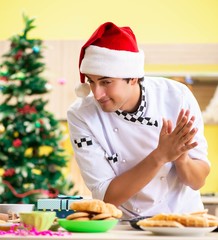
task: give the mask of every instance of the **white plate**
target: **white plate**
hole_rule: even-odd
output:
[[[140,228],[146,231],[150,231],[155,234],[160,235],[166,235],[170,236],[170,235],[174,236],[178,235],[179,236],[201,236],[206,234],[207,233],[211,232],[218,227],[206,227],[202,228],[196,227],[186,227],[182,228],[172,227],[144,227],[140,226]]]

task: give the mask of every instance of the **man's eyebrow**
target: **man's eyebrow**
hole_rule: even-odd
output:
[[[96,80],[103,80],[111,77],[105,76],[99,78]],[[91,78],[89,76],[85,75],[87,78],[91,80]]]
[[[104,76],[99,78],[98,79],[98,80],[102,80],[110,77]]]

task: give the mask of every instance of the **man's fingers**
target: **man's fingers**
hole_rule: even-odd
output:
[[[196,142],[192,142],[194,143],[187,144],[183,146],[182,145],[181,151],[184,152],[185,152],[194,148],[199,144]]]
[[[168,133],[168,129],[167,131],[168,126],[168,122],[164,117],[162,120],[163,123],[160,134],[162,136]]]
[[[187,117],[185,116],[183,116],[181,120],[177,125],[174,130],[174,132],[176,135],[180,133],[183,129],[184,127],[187,123]]]
[[[184,114],[185,110],[183,108],[180,112],[178,117],[177,120],[176,124],[180,124],[179,123],[181,120]]]

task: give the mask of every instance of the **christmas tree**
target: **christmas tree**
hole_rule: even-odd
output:
[[[66,181],[62,169],[67,166],[68,157],[60,143],[63,138],[63,132],[59,121],[55,119],[53,114],[45,110],[45,106],[49,102],[41,99],[42,94],[48,93],[51,88],[46,79],[42,77],[42,73],[45,69],[45,63],[43,63],[43,42],[39,39],[32,39],[28,37],[29,32],[34,28],[34,19],[23,16],[25,27],[22,33],[11,37],[10,40],[10,50],[2,56],[4,60],[0,66],[0,90],[2,93],[3,102],[0,103],[0,203],[35,203],[39,197],[55,197],[59,194],[67,194],[73,184]]]

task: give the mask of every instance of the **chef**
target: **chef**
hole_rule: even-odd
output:
[[[75,158],[81,171],[82,176],[93,197],[114,204],[124,212],[123,217],[132,218],[138,216],[151,216],[158,213],[189,213],[204,209],[199,190],[204,184],[210,169],[210,164],[207,157],[207,143],[204,136],[204,126],[199,106],[191,91],[184,84],[168,79],[160,77],[146,77],[144,71],[144,53],[138,47],[134,32],[128,27],[119,27],[111,22],[106,22],[98,27],[81,49],[79,61],[80,79],[81,83],[76,91],[79,98],[68,109],[67,116],[70,132],[70,137],[75,154]]]

